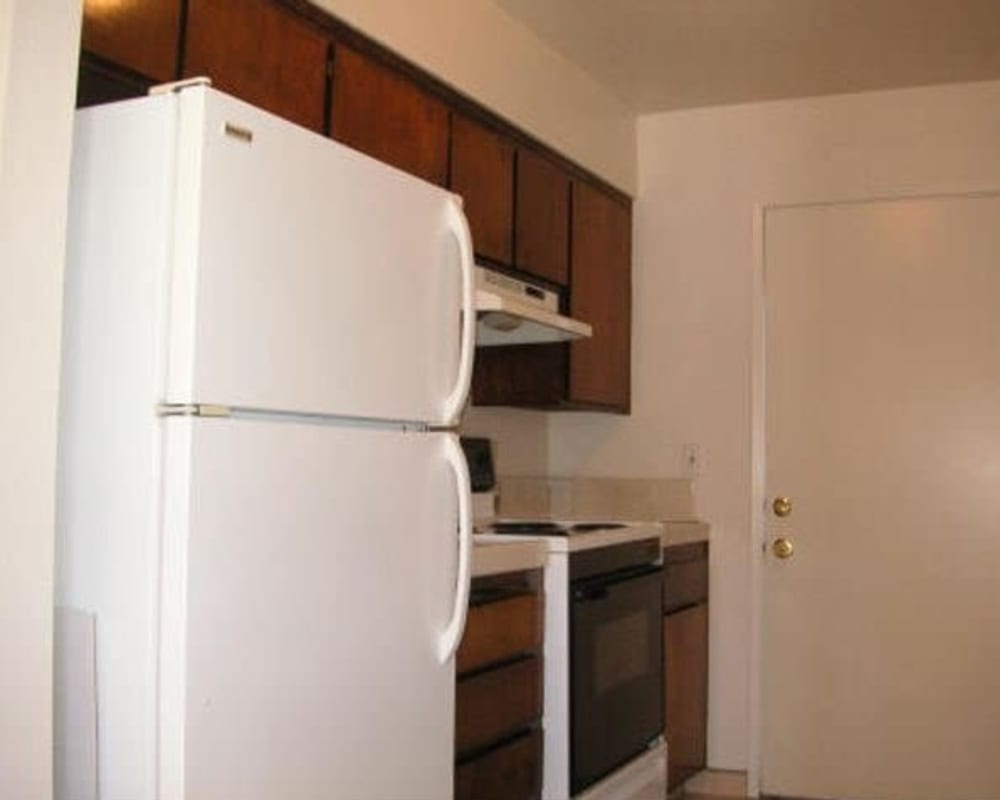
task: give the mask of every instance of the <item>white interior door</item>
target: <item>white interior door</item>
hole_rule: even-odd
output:
[[[467,227],[457,199],[448,192],[218,92],[191,88],[179,94],[178,186],[171,288],[167,400],[385,419],[451,423],[464,402],[473,319],[463,328],[462,305],[472,299],[472,252]]]
[[[793,797],[877,800],[988,800],[1000,797],[1000,456],[1000,196],[977,196],[776,209],[766,215],[766,446],[769,531],[764,577],[761,783],[765,794]],[[770,503],[779,496],[791,498],[791,514],[779,519]],[[793,556],[780,560],[773,549],[779,537],[793,543]]]
[[[447,456],[447,434],[420,434],[243,419],[174,419],[167,420],[168,497],[164,538],[161,664],[161,797],[194,800],[295,798],[299,800],[427,800],[451,797],[454,738],[454,659],[441,663],[439,641],[450,617],[456,584],[457,487]]]

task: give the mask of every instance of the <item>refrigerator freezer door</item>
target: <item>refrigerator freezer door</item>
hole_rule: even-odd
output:
[[[238,407],[452,424],[466,399],[474,333],[472,254],[465,220],[456,196],[213,90],[199,87],[182,91],[176,98],[179,107],[175,235],[171,280],[166,402],[223,404]],[[471,311],[462,315],[463,300]]]
[[[273,422],[242,418],[226,420],[173,418],[166,421],[166,498],[163,542],[160,741],[160,797],[189,800],[368,799],[426,800],[451,797],[454,724],[454,659],[440,662],[440,636],[450,621],[457,571],[457,484],[448,460],[449,434],[410,434],[367,428]]]

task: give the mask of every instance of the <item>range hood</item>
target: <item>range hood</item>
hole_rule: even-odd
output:
[[[590,324],[559,314],[559,294],[538,285],[500,273],[487,267],[476,266],[477,346],[495,346],[557,342],[589,337],[593,334]]]

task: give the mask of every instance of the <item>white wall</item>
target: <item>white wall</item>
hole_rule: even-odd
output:
[[[0,294],[0,385],[3,389],[0,417],[0,694],[0,793],[4,797],[33,800],[51,797],[51,735],[53,542],[57,399],[63,258],[72,116],[81,5],[73,0],[5,0],[0,7],[0,268],[4,290]]]
[[[635,189],[635,117],[624,104],[490,0],[424,0],[418,3],[395,0],[316,0],[317,4],[407,58],[629,193]]]
[[[662,475],[677,474],[680,445],[692,441],[704,447],[704,475],[696,482],[697,510],[713,525],[709,760],[713,766],[737,769],[746,767],[748,740],[748,678],[750,586],[750,374],[754,203],[761,202],[942,191],[1000,184],[1000,81],[665,113],[639,119],[639,187],[636,211],[636,243],[633,416],[625,420],[592,415],[550,416],[550,468],[556,473]]]

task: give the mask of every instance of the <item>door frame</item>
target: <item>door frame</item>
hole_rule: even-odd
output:
[[[759,797],[761,789],[761,743],[764,714],[762,689],[764,558],[767,539],[766,432],[766,307],[765,287],[767,214],[772,212],[790,209],[831,207],[914,200],[990,198],[1000,196],[1000,184],[980,184],[927,190],[864,194],[848,194],[823,198],[776,201],[759,201],[753,204],[752,237],[752,305],[750,451],[750,535],[749,539],[751,620],[748,686],[748,721],[747,792],[750,797]]]

